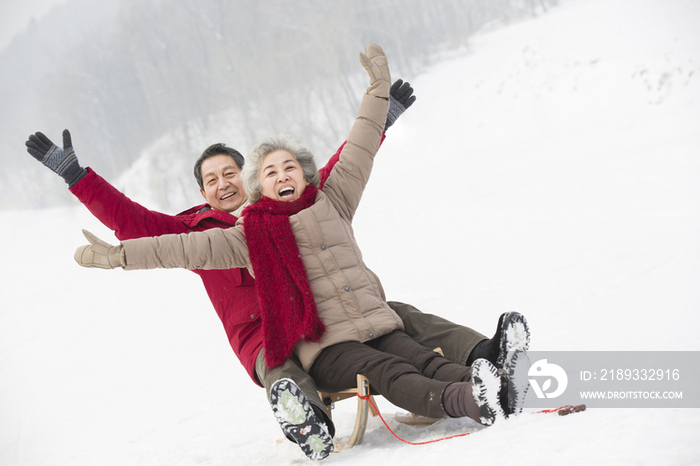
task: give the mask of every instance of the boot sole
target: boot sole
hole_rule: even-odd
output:
[[[506,416],[500,403],[499,394],[501,386],[501,379],[498,373],[498,369],[486,359],[477,359],[472,366],[472,394],[477,404],[480,408],[480,420],[481,424],[488,426],[492,425],[497,419],[505,419]]]
[[[527,351],[529,347],[530,335],[529,327],[525,318],[522,314],[515,312],[509,312],[504,314],[501,326],[501,337],[499,345],[499,354],[496,366],[501,367],[508,371],[508,367],[513,353],[518,350]]]
[[[508,407],[505,413],[509,416],[517,416],[522,412],[527,394],[530,386],[528,378],[528,374],[531,364],[528,356],[526,352],[522,350],[517,350],[512,352],[509,362],[507,372]]]
[[[290,379],[277,380],[272,386],[270,392],[270,403],[274,414],[278,422],[287,436],[293,439],[299,446],[308,458],[315,460],[321,460],[329,456],[334,448],[333,441],[324,422],[317,417],[303,391]]]

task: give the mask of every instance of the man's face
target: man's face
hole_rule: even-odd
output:
[[[241,170],[236,164],[233,158],[225,154],[221,154],[205,159],[201,166],[201,172],[204,189],[200,191],[206,202],[210,205],[212,209],[228,212],[233,212],[244,203],[247,198],[242,186],[242,181],[240,175]]]
[[[295,156],[286,150],[276,150],[266,155],[263,159],[258,177],[262,190],[262,195],[271,199],[290,202],[299,198],[308,184],[305,179],[301,166]]]

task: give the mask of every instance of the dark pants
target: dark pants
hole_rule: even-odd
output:
[[[477,343],[487,338],[483,335],[469,328],[451,322],[438,316],[424,313],[409,304],[399,302],[389,301],[389,305],[399,316],[403,320],[406,333],[430,350],[440,347],[446,358],[453,362],[464,365],[469,355]],[[269,399],[270,386],[276,381],[282,378],[288,378],[292,380],[300,387],[314,407],[316,412],[321,412],[330,430],[332,436],[335,429],[316,390],[316,385],[307,373],[303,371],[299,362],[295,357],[290,358],[281,366],[271,369],[267,367],[264,361],[264,351],[260,351],[256,363],[256,374],[258,379],[265,388]],[[338,388],[324,391],[332,392],[356,386],[356,373],[361,373],[369,378],[369,375],[361,371],[356,372],[342,366],[329,369],[335,371],[340,371],[345,378],[337,383]],[[394,403],[412,412],[419,414],[419,412]],[[439,414],[431,417],[440,417],[444,414]],[[437,401],[442,401],[440,396]]]
[[[321,391],[333,392],[356,386],[356,374],[361,374],[368,378],[373,393],[381,395],[394,404],[415,414],[436,418],[446,417],[442,402],[443,392],[448,385],[457,381],[467,382],[471,381],[471,368],[451,362],[430,349],[418,343],[402,331],[395,331],[389,334],[364,343],[354,341],[340,343],[324,349],[317,358],[309,371]]]
[[[389,305],[403,321],[406,333],[419,343],[429,348],[433,349],[440,347],[445,357],[451,361],[465,366],[471,352],[478,343],[489,338],[468,327],[459,325],[435,315],[424,313],[411,305],[399,302],[389,301]]]

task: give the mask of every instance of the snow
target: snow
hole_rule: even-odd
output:
[[[514,309],[528,316],[534,350],[700,350],[698,339],[689,330],[700,326],[700,189],[700,35],[697,31],[700,3],[692,1],[566,0],[546,14],[485,32],[474,39],[469,51],[454,54],[412,81],[419,100],[388,133],[354,224],[366,261],[382,278],[389,299],[404,301],[490,334],[500,313]],[[77,203],[75,207],[0,213],[3,263],[0,320],[0,465],[147,465],[302,464],[308,462],[296,446],[283,440],[261,389],[252,384],[234,356],[198,278],[188,271],[105,271],[79,268],[72,260],[73,249],[82,244],[81,227],[114,242],[114,237]],[[325,464],[452,464],[458,461],[529,465],[552,464],[699,464],[700,409],[593,409],[565,417],[529,413],[483,430],[467,420],[444,420],[429,428],[390,424],[404,438],[415,443],[471,431],[475,434],[417,447],[398,442],[377,419],[372,419],[363,445],[331,456]],[[339,438],[349,435],[355,402],[344,401],[335,411]],[[381,408],[389,414],[399,410],[380,398]]]

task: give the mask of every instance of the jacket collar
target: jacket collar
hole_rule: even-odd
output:
[[[176,215],[186,224],[192,229],[202,222],[208,220],[214,220],[218,223],[222,224],[223,227],[230,227],[235,226],[238,217],[230,213],[212,209],[210,205],[206,204],[202,204],[190,208]]]

